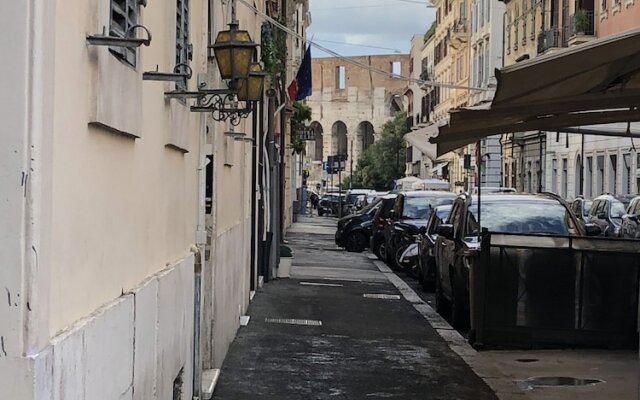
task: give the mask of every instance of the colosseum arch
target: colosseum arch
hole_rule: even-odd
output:
[[[313,161],[323,161],[324,157],[323,156],[323,126],[317,121],[313,121],[310,125],[314,132],[315,136],[315,141],[313,145]]]
[[[332,127],[331,147],[332,151],[332,155],[346,155],[348,150],[347,145],[348,144],[347,137],[347,128],[345,123],[341,121],[336,121]]]
[[[363,121],[358,124],[357,129],[357,134],[358,144],[362,153],[370,146],[374,143],[375,137],[375,133],[373,125],[368,121]]]

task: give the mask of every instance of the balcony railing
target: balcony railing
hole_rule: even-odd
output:
[[[558,29],[553,28],[542,32],[538,36],[538,54],[541,54],[548,50],[548,49],[562,47],[561,35]]]
[[[583,35],[595,35],[594,12],[592,11],[584,11],[584,13],[579,13],[571,15],[570,19],[571,23],[570,28],[570,36]]]

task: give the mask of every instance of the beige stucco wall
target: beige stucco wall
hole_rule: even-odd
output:
[[[595,6],[596,10],[596,36],[603,37],[622,32],[640,27],[640,6],[636,0],[621,0],[620,5],[616,6],[613,1],[608,0],[608,11],[601,10],[599,1]]]
[[[184,257],[193,243],[197,213],[197,171],[199,116],[174,100],[164,100],[163,92],[173,87],[167,83],[141,80],[142,72],[150,70],[170,71],[175,64],[175,3],[153,2],[141,10],[141,21],[154,34],[151,46],[138,49],[138,64],[135,70],[119,62],[104,47],[88,46],[85,40],[87,34],[99,33],[108,22],[108,0],[70,0],[58,3],[57,14],[55,73],[55,113],[53,131],[53,197],[51,305],[50,334],[54,334],[135,285],[170,262]],[[191,41],[194,46],[194,77],[205,69],[206,53],[202,52],[206,18],[204,0],[191,0]],[[135,78],[135,84],[113,94],[101,81],[108,76],[111,85],[118,87],[120,80]],[[111,128],[140,136],[136,139],[88,123],[114,123]],[[195,88],[194,78],[189,87]]]

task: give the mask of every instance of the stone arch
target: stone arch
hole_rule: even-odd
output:
[[[332,145],[332,155],[347,155],[347,146],[348,142],[347,137],[347,128],[345,123],[341,121],[336,121],[332,127],[332,135],[331,139]]]
[[[373,125],[368,121],[363,121],[358,124],[357,129],[357,133],[358,143],[360,147],[362,152],[366,150],[370,146],[374,143],[375,137],[375,131]]]
[[[312,146],[313,150],[313,161],[324,161],[323,149],[324,151],[323,144],[323,126],[317,121],[313,121],[310,125],[314,132],[315,136],[315,141]]]

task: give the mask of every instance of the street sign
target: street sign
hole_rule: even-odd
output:
[[[326,171],[330,174],[340,172],[345,170],[347,157],[346,155],[335,155],[331,156],[328,156],[328,159],[326,163]]]

